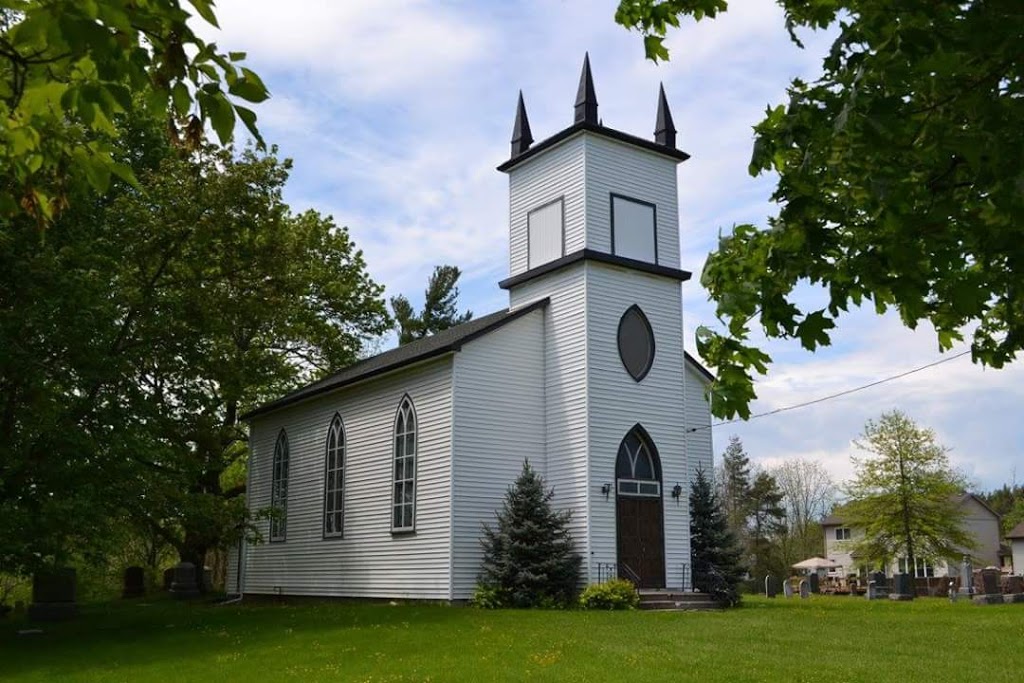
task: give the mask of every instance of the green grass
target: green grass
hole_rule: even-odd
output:
[[[748,598],[741,609],[718,613],[489,611],[444,606],[329,603],[254,603],[221,607],[165,601],[135,601],[88,606],[76,621],[44,626],[45,634],[17,636],[25,621],[0,621],[0,681],[201,681],[205,683],[342,680],[369,681],[511,681],[534,680],[585,681],[773,681],[831,683],[854,681],[986,681],[1024,681],[1024,604],[984,607],[925,598],[909,603],[869,602],[859,598],[816,596],[808,601]]]

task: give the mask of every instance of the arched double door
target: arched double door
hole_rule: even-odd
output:
[[[625,437],[619,447],[616,463],[617,552],[620,577],[634,581],[642,588],[663,588],[665,584],[665,552],[662,495],[662,477],[660,460],[651,439],[640,425],[635,425]]]

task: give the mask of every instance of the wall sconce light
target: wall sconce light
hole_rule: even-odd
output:
[[[681,485],[677,482],[676,485],[672,488],[671,493],[672,497],[678,501],[681,497],[682,489]]]
[[[609,483],[604,483],[601,488],[601,493],[605,495],[606,501],[609,497],[611,486]]]

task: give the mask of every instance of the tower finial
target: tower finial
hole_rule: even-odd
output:
[[[516,157],[522,154],[528,150],[533,141],[532,135],[525,107],[522,91],[520,89],[517,107],[511,142],[511,157]]]
[[[665,93],[663,84],[660,84],[659,97],[657,112],[655,138],[655,142],[673,149],[676,147],[676,131]]]
[[[589,52],[585,54],[575,105],[575,123],[583,122],[598,125],[597,111],[598,105],[589,60]]]

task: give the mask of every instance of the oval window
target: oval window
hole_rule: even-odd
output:
[[[655,352],[655,347],[653,331],[647,318],[638,306],[634,305],[627,310],[621,318],[618,328],[618,348],[621,360],[626,370],[635,381],[639,382],[647,375],[653,363]]]

